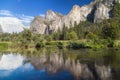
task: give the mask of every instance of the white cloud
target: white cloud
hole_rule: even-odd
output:
[[[16,18],[17,16],[24,25],[28,25],[34,18],[33,16],[29,16],[22,14],[18,14],[17,13]]]
[[[0,15],[3,16],[13,16],[12,12],[11,12],[7,10],[0,10]]]
[[[13,17],[0,17],[0,24],[3,32],[11,33],[15,32],[16,33],[17,32],[18,33],[22,31],[23,31],[23,27],[27,27],[23,25],[21,21],[17,18]]]
[[[0,10],[0,17],[10,17],[17,18],[26,26],[28,26],[33,19],[34,17],[33,16],[29,16],[22,14],[15,14],[8,10]]]
[[[22,65],[24,58],[20,55],[6,54],[8,55],[3,55],[0,61],[0,70],[12,70],[16,69]]]
[[[40,14],[41,17],[45,17],[45,14]]]
[[[0,10],[0,17],[9,17],[18,18],[25,26],[29,26],[29,25],[34,18],[33,16],[30,16],[22,14],[17,14],[12,12],[8,10]],[[39,14],[39,16],[44,17],[45,17],[45,14]],[[18,2],[22,0],[17,0]]]

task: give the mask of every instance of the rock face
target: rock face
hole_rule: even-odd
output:
[[[57,31],[58,29],[62,30],[64,26],[68,27],[69,28],[74,26],[75,22],[78,24],[82,21],[90,20],[95,23],[98,23],[105,19],[109,19],[110,17],[110,13],[111,9],[110,6],[113,5],[113,4],[116,0],[99,0],[99,2],[97,1],[92,2],[88,5],[83,6],[81,7],[77,5],[74,5],[70,12],[66,15],[64,15],[64,16],[58,13],[54,12],[51,10],[47,11],[46,16],[44,18],[38,17],[40,16],[35,17],[35,18],[31,24],[30,25],[30,29],[34,32],[32,33],[46,34],[50,34]],[[120,1],[120,0],[118,0],[116,1]]]
[[[37,16],[39,17],[35,17],[35,18],[32,22],[30,26],[30,29],[34,32],[32,33],[44,34],[45,34],[45,33],[47,26],[45,23],[46,22],[44,18]]]
[[[34,33],[44,34],[56,32],[59,28],[61,31],[64,25],[69,28],[71,24],[73,26],[76,21],[77,25],[80,21],[86,21],[89,13],[92,11],[94,5],[93,4],[92,2],[90,5],[86,5],[82,7],[78,6],[79,5],[74,5],[72,9],[68,14],[64,16],[58,13],[56,13],[51,10],[47,11],[45,18],[39,17],[40,16],[35,17],[35,18],[30,25],[30,28],[33,32]]]
[[[110,18],[109,15],[110,9],[102,3],[97,3],[96,5],[96,9],[94,17],[94,23],[96,23],[100,22],[105,19],[109,19]]]
[[[110,6],[114,6],[114,3],[119,2],[120,4],[120,0],[99,0],[102,1],[105,5]]]
[[[51,33],[57,31],[59,27],[60,28],[62,25],[62,17],[64,16],[59,13],[56,13],[50,10],[48,11],[47,11],[45,19],[47,20],[47,23],[48,27],[46,31],[46,33]]]
[[[78,6],[79,5],[74,5],[72,9],[69,14],[65,16],[62,18],[63,24],[64,24],[68,27],[70,27],[71,24],[73,26],[76,21],[77,25],[80,21],[86,21],[87,19],[88,14],[92,11],[93,6],[87,5],[86,5],[82,7]],[[62,26],[63,26],[63,25],[62,24]]]

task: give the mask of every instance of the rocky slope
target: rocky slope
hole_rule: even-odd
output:
[[[49,34],[55,32],[59,29],[62,30],[63,27],[65,26],[69,28],[69,27],[74,26],[75,21],[77,24],[81,22],[82,21],[84,21],[89,20],[95,22],[93,23],[98,23],[105,19],[109,19],[111,15],[110,10],[111,12],[111,5],[112,7],[115,1],[119,1],[120,3],[120,0],[95,0],[95,1],[90,3],[89,5],[85,5],[81,7],[77,5],[74,5],[70,12],[66,15],[64,15],[64,16],[58,13],[51,11],[52,10],[47,11],[46,16],[44,18],[39,16],[35,17],[35,18],[30,25],[30,29],[34,32],[33,33],[45,34]]]

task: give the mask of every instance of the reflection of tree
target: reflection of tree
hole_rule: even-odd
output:
[[[120,75],[119,77],[120,71],[119,73],[120,65],[120,55],[118,50],[117,52],[114,48],[113,50],[111,50],[107,52],[108,54],[107,53],[104,57],[103,55],[104,63],[105,64],[113,66],[112,67],[112,71],[113,79],[118,80],[120,79]]]
[[[114,51],[114,50],[110,51],[109,51],[107,55],[106,53],[103,57],[104,61],[104,64],[109,65],[109,64],[113,64],[114,63],[116,59],[116,55]]]
[[[109,50],[106,52],[108,53],[103,56],[104,64],[107,65],[112,65],[110,66],[114,67],[114,69],[115,69],[119,68],[120,64],[119,65],[120,57],[119,52],[114,49],[113,50]]]

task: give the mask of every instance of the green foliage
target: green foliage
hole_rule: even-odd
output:
[[[34,34],[33,36],[32,34],[32,39],[34,42],[41,41],[43,40],[43,36],[40,34]]]
[[[20,33],[19,34],[19,43],[20,47],[25,47],[26,49],[29,48],[30,43],[31,45],[32,37],[32,32],[30,30],[26,29]]]
[[[115,40],[114,43],[113,47],[115,47],[120,48],[120,41],[119,40]]]
[[[113,17],[120,17],[120,3],[115,3],[115,5],[113,9]]]
[[[7,50],[9,45],[9,44],[5,42],[1,42],[3,43],[0,43],[0,50]]]
[[[98,37],[96,34],[95,34],[91,32],[89,32],[86,37],[88,39],[94,40],[99,38]]]
[[[52,34],[53,39],[56,40],[60,40],[61,38],[61,32],[58,28],[58,31]]]
[[[114,41],[109,38],[108,41],[107,47],[113,47],[114,45]]]
[[[41,48],[45,46],[45,43],[43,42],[38,42],[35,44],[35,48]]]
[[[69,42],[68,47],[69,48],[76,49],[85,48],[89,48],[91,47],[87,44],[88,43],[84,41],[80,42],[75,42],[77,41],[73,42]]]
[[[67,39],[70,40],[78,40],[78,37],[75,31],[73,31],[67,34]]]
[[[46,42],[45,45],[48,46],[56,46],[57,45],[57,41],[48,41],[50,42]]]
[[[66,40],[68,31],[68,28],[64,25],[66,24],[64,24],[61,37],[62,40]]]
[[[57,46],[60,50],[61,49],[65,46],[64,45],[62,42],[58,42]]]
[[[0,33],[0,41],[10,41],[11,39],[11,37],[9,33],[3,33],[5,34]]]
[[[45,39],[48,41],[52,41],[52,36],[50,35],[45,35]]]
[[[119,35],[118,33],[120,32],[119,30],[119,27],[117,23],[113,22],[110,23],[105,25],[102,29],[102,31],[103,37],[109,39],[107,38],[116,39],[120,36]]]
[[[32,32],[30,30],[26,29],[20,33],[22,38],[23,38],[27,40],[27,42],[31,42],[32,36]]]

